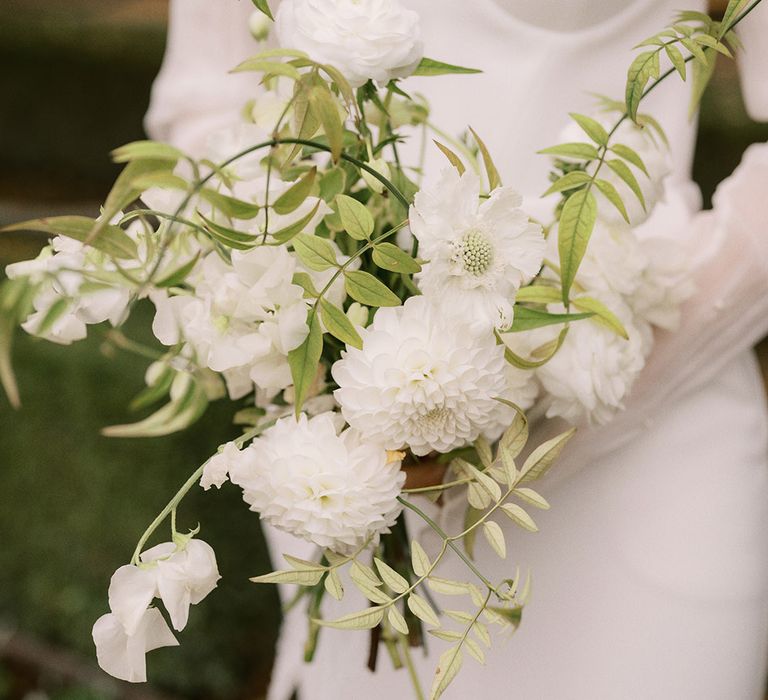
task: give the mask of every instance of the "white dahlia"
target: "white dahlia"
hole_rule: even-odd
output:
[[[498,187],[485,202],[480,200],[480,182],[477,175],[468,171],[460,176],[453,167],[445,169],[436,183],[419,191],[410,212],[410,229],[420,243],[419,254],[428,261],[417,276],[417,282],[423,294],[491,328],[502,328],[511,325],[516,292],[524,281],[539,272],[544,254],[545,243],[540,226],[531,222],[528,216],[520,207],[523,198],[509,187]]]
[[[410,75],[418,65],[423,53],[418,13],[404,8],[398,0],[282,0],[276,15],[275,27],[281,47],[304,51],[315,61],[333,65],[344,75],[353,87],[359,87],[371,79],[380,83]]]
[[[254,441],[229,466],[230,480],[243,488],[244,500],[268,522],[278,528],[322,547],[346,554],[371,539],[375,543],[381,533],[388,532],[402,509],[397,499],[406,476],[400,469],[400,456],[389,453],[379,444],[366,440],[355,430],[348,429],[338,434],[333,413],[325,413],[309,419],[303,413],[297,421],[293,416],[281,419]]]
[[[334,394],[348,423],[360,432],[365,440],[384,444],[387,449],[395,450],[407,446],[417,455],[424,455],[434,450],[443,453],[471,442],[482,434],[497,436],[501,423],[512,418],[496,396],[530,404],[533,395],[526,376],[521,389],[520,375],[514,375],[514,384],[504,356],[504,348],[497,344],[493,334],[459,318],[443,314],[423,296],[409,298],[402,307],[379,309],[370,327],[359,330],[363,341],[362,349],[348,348],[332,368],[332,374],[339,387]]]
[[[572,323],[565,341],[553,358],[536,371],[539,380],[550,397],[550,404],[547,410],[547,417],[559,416],[575,424],[586,422],[601,425],[607,423],[617,411],[623,408],[623,403],[642,368],[651,343],[649,328],[641,321],[635,323],[629,310],[618,298],[603,300],[621,320],[629,336],[628,340],[620,336],[612,330],[593,321],[581,321]],[[551,331],[533,331],[537,346],[551,339]]]

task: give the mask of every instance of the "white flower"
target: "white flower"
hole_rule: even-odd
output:
[[[649,329],[642,322],[634,323],[628,308],[616,297],[610,300],[601,299],[620,318],[629,336],[628,341],[610,329],[592,321],[580,321],[572,323],[565,341],[554,357],[535,371],[551,401],[546,413],[548,417],[560,416],[573,423],[589,422],[601,425],[607,423],[619,409],[623,408],[623,403],[642,368],[650,345]],[[532,333],[538,346],[551,339],[551,332],[543,329]],[[551,308],[555,313],[563,309]]]
[[[273,22],[260,10],[254,10],[249,17],[248,24],[249,30],[254,39],[258,41],[263,41],[267,39]]]
[[[364,439],[355,430],[347,429],[338,435],[334,414],[327,413],[308,419],[303,413],[297,421],[293,416],[281,419],[244,450],[241,458],[231,467],[230,480],[243,488],[245,501],[268,522],[278,528],[333,551],[349,552],[362,545],[370,538],[376,543],[381,533],[388,532],[402,509],[397,500],[405,477],[400,469],[399,454],[393,459],[381,445]]]
[[[497,434],[500,423],[511,417],[507,408],[495,399],[501,397],[526,404],[531,395],[529,388],[517,393],[511,383],[503,346],[497,345],[494,335],[463,319],[441,313],[422,295],[407,300],[402,307],[378,309],[371,326],[359,330],[363,343],[362,349],[348,348],[332,368],[332,374],[339,387],[334,394],[348,423],[360,432],[364,440],[381,443],[388,449],[395,450],[407,445],[418,456],[434,450],[443,453],[471,442],[482,434]]]
[[[292,381],[287,359],[288,352],[299,346],[309,332],[306,323],[307,308],[302,288],[290,282],[297,265],[295,259],[281,246],[260,246],[246,252],[233,251],[231,266],[212,252],[202,261],[194,296],[168,296],[161,293],[151,295],[157,311],[153,325],[154,334],[164,344],[173,345],[184,339],[190,344],[202,364],[217,372],[240,370],[259,386],[276,391],[289,385]]]
[[[146,610],[157,592],[157,581],[155,571],[130,564],[119,567],[111,578],[108,594],[110,608],[112,612],[122,625],[125,631],[129,636],[135,634]]]
[[[214,550],[206,542],[196,539],[191,539],[182,545],[178,545],[171,542],[160,544],[143,553],[140,560],[145,563],[156,563],[157,590],[170,616],[173,627],[178,631],[183,630],[187,623],[190,605],[198,604],[215,588],[220,577],[218,570]]]
[[[6,269],[9,279],[27,277],[40,287],[32,302],[34,311],[21,325],[27,332],[60,344],[70,344],[87,336],[87,325],[109,321],[114,327],[124,319],[130,298],[130,290],[126,287],[97,284],[87,277],[87,273],[102,270],[114,271],[114,266],[102,253],[75,240],[64,237],[54,237],[50,246],[46,246],[35,259],[9,265]]]
[[[406,9],[396,0],[282,0],[277,12],[275,26],[281,47],[305,51],[314,61],[330,64],[340,70],[353,87],[358,87],[371,79],[383,84],[394,78],[405,77],[413,72],[422,58],[423,47],[420,37],[419,17],[415,12]]]
[[[92,635],[96,648],[98,664],[104,671],[117,678],[131,682],[146,682],[146,653],[155,649],[168,646],[177,646],[178,642],[159,611],[155,608],[147,608],[143,612],[133,633],[128,635],[115,613],[108,613],[99,618],[93,626]]]
[[[205,463],[203,473],[200,480],[201,487],[205,490],[209,490],[212,485],[218,488],[226,481],[232,465],[238,458],[241,451],[234,442],[228,442],[220,448],[218,452],[214,455]]]
[[[446,168],[435,185],[418,191],[410,213],[410,229],[420,243],[419,255],[428,260],[416,279],[423,293],[462,314],[492,327],[503,328],[512,323],[515,294],[525,279],[536,274],[541,266],[545,245],[540,226],[529,221],[527,214],[520,207],[523,199],[509,187],[495,188],[488,200],[481,203],[479,177],[468,170],[461,177],[454,168]]]

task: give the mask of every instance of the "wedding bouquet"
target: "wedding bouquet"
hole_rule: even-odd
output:
[[[198,467],[141,536],[130,560],[113,574],[108,593],[110,611],[94,623],[93,635],[100,667],[120,679],[146,681],[145,652],[176,644],[190,611],[215,588],[219,576],[214,551],[197,534],[177,530],[177,511],[189,489],[234,484],[261,519],[316,546],[317,556],[306,560],[281,551],[288,568],[253,578],[256,583],[296,584],[310,620],[309,660],[322,626],[372,631],[397,665],[406,665],[422,698],[409,652],[429,635],[445,642],[429,697],[438,698],[460,670],[465,653],[482,663],[493,627],[516,628],[530,591],[529,579],[513,568],[502,581],[491,580],[472,560],[478,532],[501,559],[507,555],[501,518],[535,533],[531,509],[550,507],[531,485],[549,470],[574,432],[574,427],[536,446],[529,445],[528,412],[578,423],[606,423],[621,408],[653,345],[653,326],[674,330],[682,301],[692,292],[686,249],[641,226],[662,196],[669,155],[663,132],[653,117],[639,113],[640,101],[663,80],[694,65],[694,100],[699,99],[719,53],[728,55],[737,41],[732,29],[757,3],[732,0],[721,23],[691,11],[647,41],[629,69],[625,101],[603,100],[593,115],[574,114],[561,142],[541,152],[551,160],[552,220],[535,222],[524,210],[521,196],[502,180],[482,137],[475,132],[431,142],[432,116],[425,101],[408,93],[407,77],[477,72],[424,57],[417,15],[392,0],[283,0],[273,23],[281,47],[250,57],[233,70],[259,73],[263,89],[244,106],[241,123],[210,136],[206,157],[194,158],[169,145],[143,140],[114,150],[114,161],[125,164],[98,217],[64,216],[24,222],[5,229],[43,232],[54,238],[36,259],[9,265],[1,294],[0,376],[12,401],[19,402],[9,360],[12,325],[53,342],[68,344],[86,337],[89,325],[110,323],[105,335],[119,347],[151,356],[144,390],[130,405],[138,409],[164,404],[139,422],[104,428],[109,437],[161,436],[190,427],[215,399],[236,402],[239,434]],[[422,498],[437,501],[450,490],[463,495],[467,515],[460,531],[447,533],[424,511]],[[141,347],[118,329],[142,299],[154,304],[153,332],[163,349]],[[436,179],[423,178],[423,163],[406,164],[398,150],[408,137],[443,153],[446,166]],[[409,537],[404,511],[434,530],[441,545],[433,549]],[[273,20],[266,0],[257,0],[252,30],[262,37]],[[460,581],[441,576],[441,562],[457,556],[467,570]],[[357,596],[356,612],[323,618],[343,596]],[[170,540],[145,547],[168,520]],[[461,611],[445,606],[449,596],[465,597]]]

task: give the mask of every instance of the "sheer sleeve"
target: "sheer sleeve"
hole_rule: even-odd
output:
[[[149,110],[145,118],[145,128],[152,138],[171,143],[194,155],[199,153],[207,134],[219,127],[232,122],[247,99],[258,91],[258,77],[253,73],[230,74],[230,70],[249,56],[268,47],[269,41],[257,43],[249,33],[248,19],[254,8],[250,0],[171,0],[167,43],[163,64],[153,86]]]
[[[768,3],[762,2],[751,12],[737,28],[737,32],[743,44],[743,48],[738,57],[742,90],[748,113],[754,119],[758,121],[768,121]]]

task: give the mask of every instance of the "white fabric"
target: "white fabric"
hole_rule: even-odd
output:
[[[717,198],[718,211],[699,215],[691,223],[702,242],[697,294],[687,303],[680,333],[662,336],[626,412],[605,429],[580,432],[542,489],[553,509],[537,516],[541,530],[536,536],[508,529],[508,563],[502,564],[483,548],[479,554],[483,566],[499,578],[512,573],[517,562],[534,570],[533,597],[519,632],[510,642],[498,643],[484,669],[470,660],[445,698],[475,695],[551,700],[623,699],[706,700],[761,698],[768,656],[768,481],[765,401],[750,346],[768,331],[768,202],[768,146],[757,146]],[[483,75],[412,79],[408,89],[428,96],[436,123],[451,134],[473,125],[488,143],[506,182],[533,199],[545,188],[548,162],[534,151],[555,143],[569,111],[590,112],[595,92],[620,98],[633,44],[660,29],[680,7],[677,0],[627,0],[613,4],[579,0],[406,0],[421,15],[427,56],[483,69]],[[258,47],[246,32],[251,3],[239,0],[173,0],[169,47],[147,120],[151,134],[195,151],[211,128],[231,120],[238,107],[258,89],[252,75],[221,76]],[[367,635],[323,629],[316,663],[305,667],[300,660],[305,629],[302,610],[285,621],[270,699],[285,700],[298,682],[301,699],[410,697],[407,674],[393,671],[383,650],[375,679],[364,669]],[[646,224],[663,228],[674,206],[695,208],[698,194],[689,179],[695,132],[687,117],[687,88],[672,79],[653,93],[646,108],[661,120],[674,146],[674,171],[668,206]],[[755,118],[768,119],[768,1],[759,6],[738,30],[746,47],[740,59],[747,106]],[[306,545],[274,532],[268,534],[275,550],[307,556]],[[426,686],[442,644],[431,639],[429,659],[416,659]],[[439,513],[446,527],[455,532],[461,519],[455,500]],[[328,606],[327,617],[364,604],[351,593],[342,605]],[[436,150],[427,161],[430,173],[443,164]],[[705,9],[698,0],[685,9]]]

